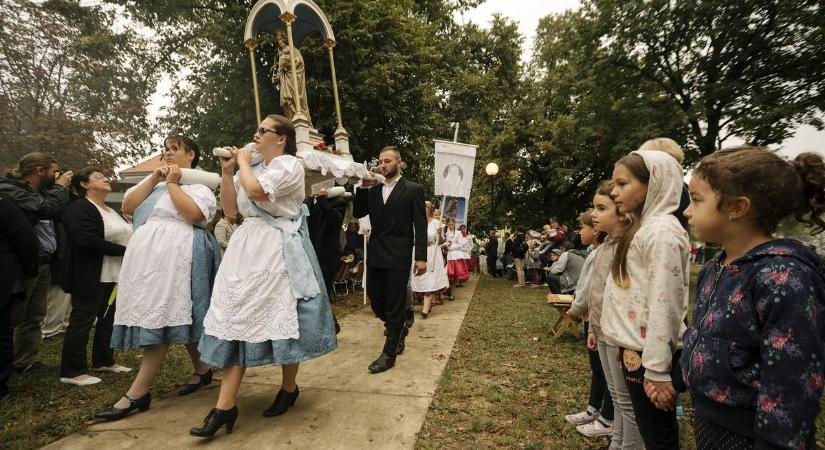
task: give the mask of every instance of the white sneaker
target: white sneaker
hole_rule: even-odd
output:
[[[101,379],[96,377],[87,375],[83,378],[78,379],[78,377],[70,378],[61,377],[59,382],[63,383],[70,384],[78,386],[84,386],[96,384],[102,381]]]
[[[597,420],[590,423],[582,425],[577,426],[576,429],[579,433],[587,437],[594,437],[607,436],[611,435],[613,430],[612,423],[609,425],[604,425],[601,421]]]
[[[587,411],[582,411],[582,412],[565,416],[565,420],[570,423],[576,425],[581,425],[591,423],[599,418],[599,412],[590,413]]]

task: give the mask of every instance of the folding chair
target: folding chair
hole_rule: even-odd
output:
[[[349,281],[352,285],[353,292],[358,292],[359,287],[363,292],[364,288],[363,283],[364,268],[364,264],[363,260],[357,263],[353,268],[349,270]]]
[[[551,334],[556,338],[560,337],[563,333],[567,332],[575,336],[579,336],[578,324],[565,315],[572,305],[574,299],[574,295],[558,294],[551,294],[547,295],[547,303],[558,312],[558,316],[548,330],[546,336]]]
[[[349,292],[348,281],[347,277],[351,266],[354,259],[354,255],[346,255],[341,258],[341,262],[335,276],[333,283],[332,282],[334,295],[338,295],[338,286],[343,285],[345,292],[346,296]]]

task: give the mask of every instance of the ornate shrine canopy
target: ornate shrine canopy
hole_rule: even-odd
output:
[[[292,25],[293,42],[297,48],[305,37],[313,31],[319,32],[324,41],[335,41],[333,30],[324,13],[312,0],[259,0],[253,7],[248,17],[245,28],[244,41],[255,40],[261,32],[273,33],[277,30],[284,27],[284,23],[280,18],[285,12],[297,17]]]

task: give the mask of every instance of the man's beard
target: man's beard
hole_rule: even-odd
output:
[[[388,178],[394,178],[398,173],[398,168],[396,167],[392,169],[387,169],[387,170],[384,174],[385,177]]]
[[[41,185],[41,189],[49,189],[53,187],[55,183],[55,179],[52,177],[43,177],[42,180]]]

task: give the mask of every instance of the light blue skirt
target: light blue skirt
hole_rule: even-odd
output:
[[[252,367],[267,365],[285,365],[303,362],[331,352],[337,348],[337,342],[332,311],[317,258],[309,240],[304,233],[302,237],[302,245],[310,261],[314,275],[320,287],[320,293],[312,299],[297,299],[297,313],[299,328],[299,338],[269,341],[254,343],[234,340],[230,341],[220,339],[205,333],[201,336],[198,348],[203,362],[213,367],[224,368],[229,366]]]
[[[183,344],[198,343],[204,331],[203,322],[210,303],[212,289],[221,258],[219,246],[213,235],[204,229],[198,227],[194,228],[191,289],[192,301],[192,324],[167,327],[156,329],[150,329],[137,326],[114,325],[109,347],[119,349],[135,349],[164,343]]]
[[[198,348],[203,362],[213,367],[224,368],[229,366],[252,367],[267,365],[285,365],[298,363],[318,357],[333,351],[337,346],[334,323],[329,302],[324,298],[316,298],[308,301],[298,300],[299,338],[252,343],[241,341],[227,341],[206,334],[202,334]]]

